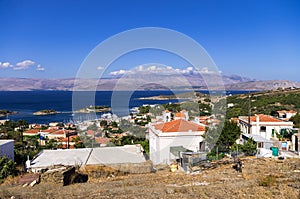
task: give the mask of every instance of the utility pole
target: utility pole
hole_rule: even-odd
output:
[[[251,123],[250,125],[251,119],[250,120],[251,117],[251,96],[249,92],[248,101],[248,134],[251,134]]]

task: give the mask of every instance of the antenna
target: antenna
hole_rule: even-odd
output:
[[[251,134],[251,123],[250,125],[251,119],[250,121],[251,113],[251,97],[250,92],[249,90],[248,103],[248,134]]]

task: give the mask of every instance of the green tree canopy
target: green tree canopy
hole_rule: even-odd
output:
[[[296,115],[290,118],[290,122],[291,120],[293,122],[295,127],[298,128],[300,128],[300,115],[298,112]]]
[[[15,163],[11,160],[5,156],[1,156],[0,159],[0,181],[1,181],[7,177],[9,176],[13,176],[17,174],[16,165],[16,163]]]
[[[241,130],[237,123],[232,121],[226,120],[222,126],[221,122],[218,126],[208,129],[205,135],[205,138],[209,148],[212,149],[214,146],[219,148],[217,149],[220,151],[227,152],[229,151],[231,146],[234,144],[241,134]],[[223,127],[223,128],[220,127],[224,126]]]

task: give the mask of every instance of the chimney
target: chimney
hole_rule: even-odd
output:
[[[256,133],[259,134],[260,134],[259,123],[259,115],[255,115],[256,117]]]
[[[256,117],[256,123],[259,123],[259,115],[255,115]]]

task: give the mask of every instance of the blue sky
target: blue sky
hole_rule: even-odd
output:
[[[283,79],[295,81],[299,81],[300,67],[300,1],[296,0],[242,0],[220,0],[178,1],[174,0],[158,1],[134,0],[120,1],[97,1],[35,0],[0,0],[0,23],[1,27],[0,42],[0,77],[9,77],[62,78],[75,77],[79,67],[85,58],[99,43],[113,35],[129,29],[143,27],[162,27],[172,29],[188,35],[202,45],[214,60],[220,70],[225,74],[235,74],[257,79]],[[114,63],[108,72],[123,70],[127,70],[140,64],[152,62],[158,62],[182,69],[189,67],[187,63],[177,57],[166,53],[155,51],[146,51],[122,57]]]

